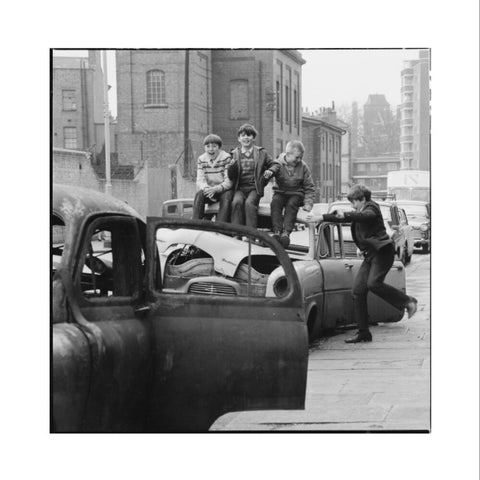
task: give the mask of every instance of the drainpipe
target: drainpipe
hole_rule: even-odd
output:
[[[185,73],[184,96],[184,173],[188,175],[190,174],[189,161],[190,160],[188,156],[189,150],[189,50],[185,50]]]
[[[262,119],[262,63],[263,62],[259,61],[259,113],[259,119],[258,123],[259,129],[258,128],[259,134],[259,136],[258,145],[262,145],[262,134],[263,130]],[[274,153],[271,149],[270,152]]]
[[[104,119],[105,141],[105,158],[106,174],[105,193],[111,195],[112,189],[110,174],[110,121],[109,114],[108,91],[108,78],[106,53],[103,49],[102,54],[104,73],[103,77],[104,81],[103,87],[104,101]]]
[[[87,150],[89,147],[89,140],[88,107],[87,84],[86,78],[86,74],[85,61],[81,59],[81,86],[82,108],[82,117],[83,129],[82,134],[84,144],[83,145],[83,150]]]

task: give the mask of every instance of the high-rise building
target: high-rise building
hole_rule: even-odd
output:
[[[430,50],[420,50],[418,59],[404,62],[404,67],[401,73],[401,87],[402,103],[400,108],[401,114],[401,133],[400,137],[401,155],[401,169],[430,170],[430,87],[429,83],[430,73]]]

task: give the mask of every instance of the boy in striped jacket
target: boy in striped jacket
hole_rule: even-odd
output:
[[[193,211],[193,219],[202,219],[205,212],[205,203],[212,204],[219,201],[219,209],[216,219],[217,221],[228,222],[230,219],[231,203],[233,194],[232,187],[232,183],[227,174],[227,169],[229,165],[231,157],[228,153],[221,149],[222,145],[222,140],[218,135],[210,134],[205,137],[204,142],[205,153],[200,156],[197,161],[197,180],[196,184],[198,190],[194,200]]]

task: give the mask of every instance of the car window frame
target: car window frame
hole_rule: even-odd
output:
[[[117,305],[130,304],[142,297],[143,291],[143,282],[144,272],[142,271],[141,256],[141,250],[145,248],[142,241],[138,220],[136,217],[122,214],[100,214],[89,218],[85,221],[82,229],[82,233],[74,264],[72,277],[75,295],[77,299],[79,306],[83,307],[88,306]],[[136,248],[140,255],[137,264],[137,276],[136,287],[134,291],[131,295],[117,295],[93,297],[86,297],[81,288],[81,276],[87,253],[89,244],[94,231],[98,226],[112,221],[115,223],[126,222],[130,223],[137,234],[132,246]]]
[[[194,220],[182,218],[164,217],[147,217],[147,240],[146,263],[145,294],[148,301],[156,302],[161,297],[167,295],[183,295],[176,293],[169,293],[159,289],[157,279],[161,275],[159,257],[156,242],[156,232],[158,228],[181,228],[199,230],[207,229],[212,232],[225,233],[233,233],[259,239],[267,245],[277,257],[286,277],[290,278],[288,292],[280,297],[268,297],[268,301],[289,303],[293,297],[301,298],[301,289],[297,273],[287,252],[271,237],[265,233],[250,227],[233,225],[221,222],[211,222],[203,220]],[[234,304],[243,302],[247,300],[261,306],[265,301],[267,297],[224,296],[220,298],[221,302]],[[202,301],[209,302],[216,296],[206,296]]]

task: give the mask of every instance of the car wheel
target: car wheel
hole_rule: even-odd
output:
[[[405,266],[407,262],[406,259],[406,250],[404,246],[404,250],[403,248],[401,255],[400,254],[398,255],[399,259],[404,266]]]
[[[429,245],[425,244],[422,247],[422,253],[426,254],[430,252],[430,250]]]

